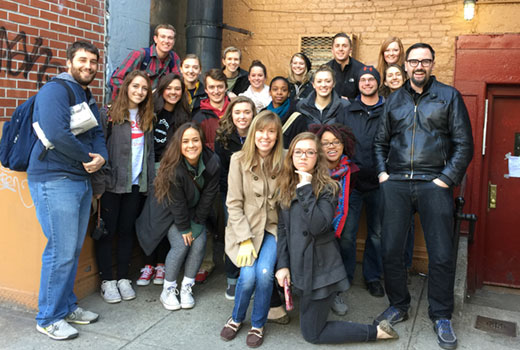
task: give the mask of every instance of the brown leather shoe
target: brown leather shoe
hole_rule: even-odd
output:
[[[234,339],[242,326],[242,324],[237,324],[233,322],[232,317],[230,317],[223,328],[220,334],[221,338],[225,341],[230,341]]]
[[[264,334],[263,329],[253,328],[251,328],[247,335],[246,342],[247,346],[251,348],[255,348],[261,346],[263,342],[263,336]]]

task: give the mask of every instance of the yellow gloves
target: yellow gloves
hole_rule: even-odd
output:
[[[255,258],[257,258],[257,253],[255,250],[252,242],[250,238],[248,240],[241,242],[240,245],[237,257],[237,267],[251,266],[252,262],[251,255]]]

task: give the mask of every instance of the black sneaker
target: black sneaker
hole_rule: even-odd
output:
[[[225,294],[226,299],[230,300],[234,300],[235,298],[236,284],[228,284],[227,287]]]
[[[434,322],[434,330],[437,335],[437,339],[438,343],[441,348],[450,350],[452,349],[456,349],[457,345],[457,338],[452,327],[451,320],[447,319],[439,319]]]
[[[384,297],[385,293],[384,289],[380,281],[371,281],[373,282],[368,282],[366,283],[367,287],[368,290],[371,295],[375,297]]]
[[[384,312],[377,316],[375,320],[373,321],[373,325],[378,325],[381,321],[386,320],[393,326],[394,325],[400,322],[404,321],[408,319],[408,313],[406,312],[401,311],[396,308],[392,306],[389,306]]]

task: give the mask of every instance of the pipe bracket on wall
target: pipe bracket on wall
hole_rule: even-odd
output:
[[[223,25],[223,29],[225,29],[236,32],[246,35],[253,36],[254,33],[245,29],[240,28],[232,26],[229,25],[224,23]]]

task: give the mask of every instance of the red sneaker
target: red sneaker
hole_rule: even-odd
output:
[[[146,286],[150,284],[150,280],[154,277],[155,273],[154,267],[150,265],[145,265],[145,267],[141,269],[141,274],[139,278],[135,283],[139,286]]]
[[[200,269],[196,275],[195,280],[198,283],[204,283],[206,280],[209,274],[209,272],[205,270],[201,269],[201,271]]]
[[[155,276],[153,282],[156,285],[163,285],[165,277],[165,265],[163,264],[157,264],[156,268],[155,269]]]

